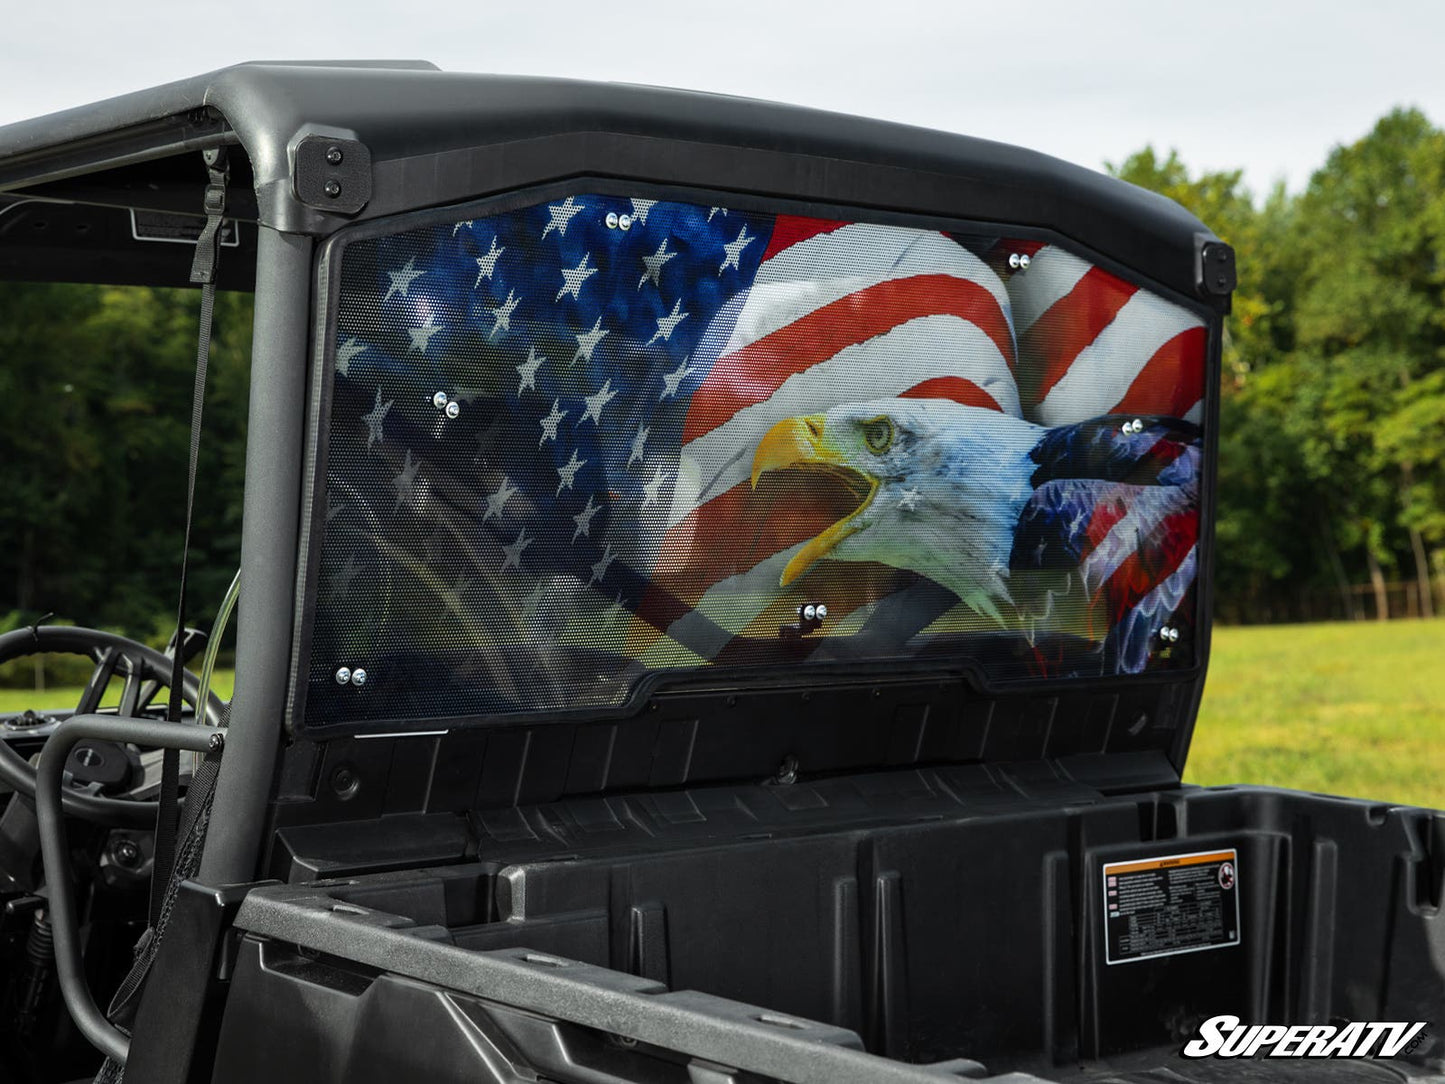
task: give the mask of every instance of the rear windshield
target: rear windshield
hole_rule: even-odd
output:
[[[599,194],[579,194],[347,242],[331,262],[338,279],[315,520],[304,725],[400,724],[623,706],[654,677],[706,671],[873,665],[932,659],[968,664],[992,682],[1124,675],[1192,665],[1207,324],[1200,316],[1054,243]]]

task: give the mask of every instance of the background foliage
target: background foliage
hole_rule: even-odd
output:
[[[1302,193],[1248,193],[1238,171],[1193,173],[1176,152],[1140,151],[1109,171],[1184,203],[1239,251],[1240,283],[1228,324],[1224,359],[1216,609],[1222,621],[1248,622],[1431,613],[1445,604],[1438,589],[1445,578],[1445,135],[1414,109],[1388,113],[1363,140],[1333,150]],[[53,611],[65,618],[163,643],[173,618],[198,295],[193,292],[54,285],[4,285],[0,298],[0,629]],[[223,296],[218,311],[198,502],[191,613],[204,625],[237,565],[251,313],[249,296]]]

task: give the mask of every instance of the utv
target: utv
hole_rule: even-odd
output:
[[[1445,1021],[1445,813],[1275,789],[1180,785],[1208,656],[1220,338],[1235,279],[1232,251],[1178,205],[1115,180],[1007,145],[759,102],[629,86],[448,74],[417,64],[252,64],[0,130],[0,278],[203,287],[202,361],[215,289],[255,292],[234,699],[221,704],[182,665],[196,637],[163,654],[103,632],[36,625],[0,637],[0,661],[60,649],[91,657],[96,671],[75,713],[19,713],[0,721],[3,1048],[7,1080],[288,1081],[702,1082],[1404,1080],[1440,1072]],[[124,916],[105,884],[119,854],[153,872],[149,923],[138,876]],[[118,708],[96,710],[112,678],[123,684]]]

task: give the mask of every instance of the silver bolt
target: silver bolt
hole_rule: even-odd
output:
[[[359,687],[365,685],[368,676],[366,670],[362,668],[356,668],[351,675],[351,683],[355,686]]]
[[[605,221],[608,228],[613,229],[619,228],[620,220],[617,212],[609,212],[606,217]]]
[[[449,400],[448,394],[443,391],[436,391],[431,400],[434,407],[440,410],[445,408]]]
[[[339,165],[343,160],[343,151],[338,147],[333,146],[328,149],[326,156],[327,162],[332,165]]]
[[[1027,270],[1031,263],[1031,258],[1027,253],[1019,255],[1019,263],[1020,269]]]
[[[803,608],[802,615],[805,620],[814,620],[816,617],[816,607],[810,603]]]
[[[1176,628],[1171,627],[1169,631],[1170,633],[1169,637],[1171,642],[1177,642],[1180,637],[1180,630]]]
[[[337,669],[334,676],[336,681],[339,685],[344,685],[350,682],[352,675],[350,668],[344,666]]]
[[[1139,419],[1135,419],[1132,423],[1132,431],[1136,434],[1141,433],[1144,427],[1143,421]]]
[[[816,617],[820,620],[827,617],[828,611],[825,604],[819,603],[816,607]]]
[[[1022,264],[1022,259],[1020,253],[1011,253],[1008,260],[1010,268],[1015,269],[1019,269]]]
[[[633,223],[632,215],[627,214],[622,214],[618,220],[618,226],[622,231],[629,231]]]
[[[330,198],[337,198],[341,193],[341,185],[336,180],[328,180],[324,186],[324,193]]]
[[[460,407],[458,401],[453,400],[446,402],[444,410],[446,416],[451,419],[458,418],[460,411]]]

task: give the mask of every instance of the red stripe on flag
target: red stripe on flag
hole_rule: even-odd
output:
[[[1111,413],[1153,414],[1180,417],[1203,397],[1206,338],[1206,330],[1203,326],[1188,329],[1166,342],[1147,362]]]
[[[1019,366],[1020,398],[1026,409],[1040,402],[1068,371],[1078,357],[1114,319],[1138,288],[1099,268],[1090,268],[1072,290],[1048,309],[1025,333],[1020,342],[1020,357],[1031,363]]]
[[[764,262],[793,245],[822,234],[829,233],[852,223],[795,216],[779,216],[775,222],[767,249],[763,257]]]
[[[952,400],[963,405],[981,407],[1002,412],[1002,408],[989,393],[973,381],[958,376],[945,376],[926,380],[899,394],[899,398],[940,399]]]
[[[1108,534],[1111,529],[1128,513],[1128,503],[1124,496],[1115,490],[1112,495],[1096,505],[1086,530],[1087,548],[1083,551],[1083,555],[1093,551]]]
[[[1123,561],[1106,582],[1097,596],[1107,608],[1107,625],[1112,628],[1142,599],[1171,575],[1198,539],[1198,512],[1191,508],[1166,517],[1160,522],[1149,539],[1141,539],[1139,548]]]
[[[726,422],[743,408],[768,399],[788,378],[827,360],[849,346],[857,345],[917,318],[949,314],[972,322],[988,335],[1011,367],[1013,363],[1011,334],[1008,322],[994,295],[977,283],[941,273],[882,282],[826,304],[772,333],[721,358],[693,397],[682,439],[685,444]]]
[[[859,496],[833,476],[805,468],[782,470],[762,478],[756,491],[744,481],[705,503],[668,530],[659,549],[651,577],[657,591],[649,589],[637,611],[639,617],[662,630],[686,613],[717,581],[746,572],[777,553],[812,538],[857,508]]]

